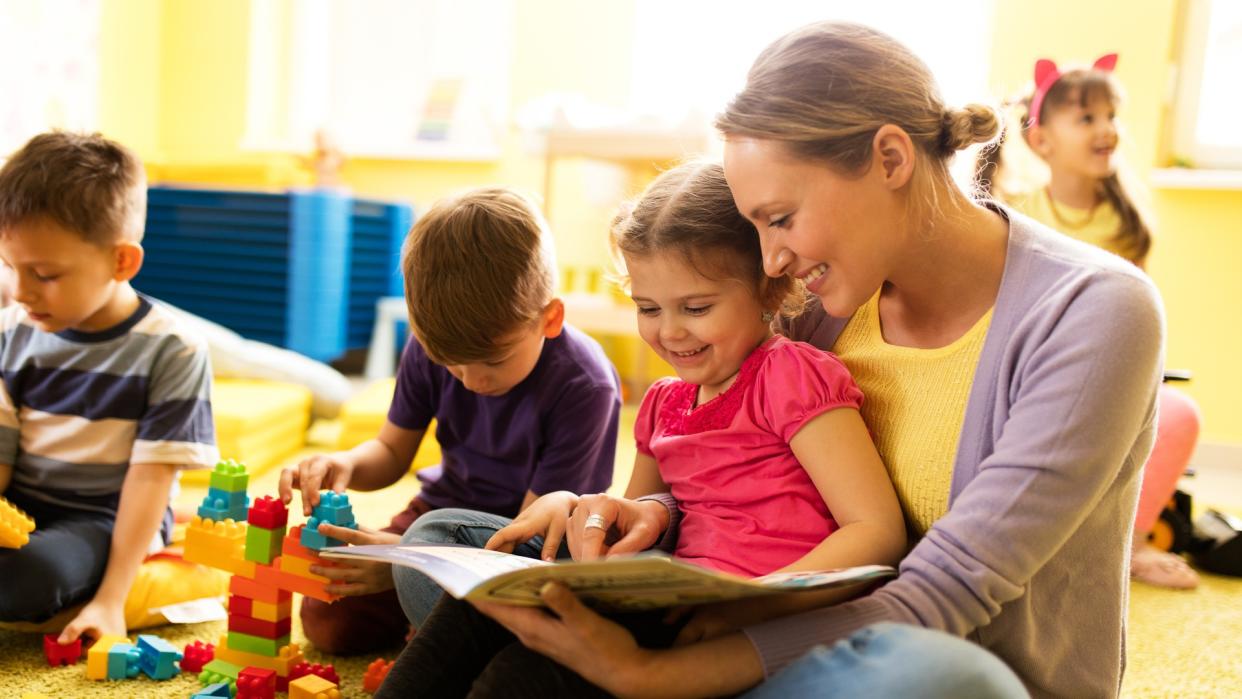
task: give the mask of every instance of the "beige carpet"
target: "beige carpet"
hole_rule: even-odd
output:
[[[1206,576],[1202,588],[1190,593],[1166,591],[1137,584],[1132,588],[1129,644],[1129,664],[1122,696],[1133,699],[1231,697],[1242,696],[1242,589],[1242,580]],[[144,679],[113,682],[93,682],[85,679],[84,664],[62,668],[48,668],[41,653],[41,639],[36,635],[0,631],[0,698],[20,697],[23,692],[38,692],[50,697],[189,697],[198,685],[196,679],[185,675],[162,683]],[[412,476],[381,492],[350,494],[360,523],[373,527],[385,525],[388,516],[407,501],[418,487]],[[351,658],[324,657],[306,644],[295,614],[292,638],[302,644],[309,662],[332,662],[342,679],[341,689],[345,697],[367,697],[361,688],[362,673],[374,656]],[[180,647],[193,640],[215,641],[225,628],[224,621],[162,628],[151,631]],[[633,456],[632,438],[623,430],[616,483],[625,484]],[[274,492],[278,469],[254,478],[250,488],[251,498]],[[181,505],[197,505],[206,488],[187,488],[178,501]],[[632,424],[633,414],[623,416],[623,424]],[[1242,502],[1229,504],[1235,512],[1242,508]],[[397,648],[383,655],[394,658]]]

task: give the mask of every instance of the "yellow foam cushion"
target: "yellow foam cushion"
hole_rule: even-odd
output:
[[[312,395],[309,389],[301,385],[283,382],[240,379],[214,379],[212,393],[212,406],[218,447],[221,454],[246,464],[248,472],[253,475],[271,468],[305,444],[305,434],[309,424]],[[211,470],[186,471],[182,477],[184,483],[208,483]]]
[[[349,449],[377,436],[386,420],[395,389],[396,378],[375,381],[345,402],[338,417],[341,427],[336,447],[341,450]],[[434,438],[436,423],[433,419],[425,433],[411,467],[414,470],[441,463],[441,449]]]

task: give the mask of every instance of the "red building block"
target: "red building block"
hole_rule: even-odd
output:
[[[253,616],[253,599],[241,596],[235,594],[229,596],[227,607],[229,615]]]
[[[44,636],[43,645],[44,653],[50,667],[51,666],[75,664],[80,658],[82,653],[80,638],[68,644],[61,644],[57,642],[59,634],[48,634]]]
[[[267,621],[237,614],[230,614],[228,620],[228,630],[242,633],[263,638],[274,639],[291,634],[291,618],[286,618],[275,622]]]
[[[287,525],[288,513],[287,507],[278,499],[268,496],[263,496],[254,502],[248,511],[247,521],[251,525],[271,530],[279,529]]]
[[[339,686],[340,680],[332,664],[321,664],[317,663],[313,664],[304,661],[291,668],[289,675],[289,680],[291,681],[307,675],[314,675],[328,681]]]
[[[386,661],[382,658],[378,658],[368,665],[363,678],[363,690],[369,693],[375,693],[382,683],[395,661],[390,660]]]
[[[234,699],[275,699],[277,679],[277,674],[274,670],[250,667],[241,670],[238,674],[236,686],[237,690]]]
[[[183,652],[183,657],[180,663],[181,672],[200,673],[204,665],[213,660],[215,647],[211,644],[205,644],[199,640],[186,645]]]

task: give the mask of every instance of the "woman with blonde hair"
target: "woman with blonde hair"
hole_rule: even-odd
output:
[[[1073,241],[1009,209],[975,201],[952,182],[947,165],[956,150],[995,138],[998,118],[988,107],[947,108],[926,68],[908,49],[884,34],[855,24],[819,23],[794,31],[767,47],[751,69],[746,86],[716,121],[726,139],[725,172],[738,208],[758,229],[767,275],[800,278],[818,303],[784,328],[785,335],[837,353],[868,396],[861,410],[891,475],[914,540],[894,580],[864,598],[776,619],[776,606],[762,600],[721,606],[714,615],[735,621],[670,650],[641,649],[627,632],[584,607],[565,589],[551,584],[543,593],[550,611],[479,605],[527,645],[622,696],[713,696],[753,689],[747,696],[1117,696],[1123,674],[1128,545],[1141,467],[1152,447],[1164,321],[1157,293],[1142,272],[1116,257]],[[582,497],[567,526],[571,549],[579,559],[630,552],[675,538],[677,503],[596,496]],[[612,538],[595,526],[601,519],[614,530]]]

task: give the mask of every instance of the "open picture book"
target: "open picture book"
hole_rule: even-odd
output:
[[[882,580],[897,575],[891,566],[870,565],[838,570],[773,574],[757,578],[746,578],[684,563],[658,553],[590,562],[563,561],[552,563],[505,553],[449,544],[397,545],[371,545],[325,548],[319,553],[328,558],[375,560],[411,567],[429,576],[455,598],[527,606],[542,606],[538,591],[547,581],[561,582],[594,608],[616,611],[635,611],[783,593],[823,590]]]

